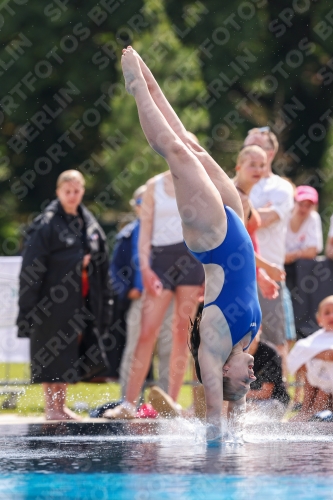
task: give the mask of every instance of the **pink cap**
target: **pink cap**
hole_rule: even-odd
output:
[[[318,202],[318,192],[313,187],[305,185],[303,185],[297,187],[295,193],[295,199],[298,203],[299,202],[306,200],[310,201],[315,204],[319,203]]]

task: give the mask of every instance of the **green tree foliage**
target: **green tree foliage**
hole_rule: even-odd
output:
[[[207,88],[206,94],[197,97],[210,113],[212,132],[212,151],[218,162],[230,168],[233,164],[235,151],[249,128],[269,125],[277,135],[282,146],[276,164],[278,172],[312,184],[320,190],[323,186],[320,170],[323,166],[325,152],[330,143],[328,131],[333,118],[333,113],[330,108],[333,104],[332,84],[333,80],[333,63],[331,58],[333,35],[333,6],[331,2],[321,2],[313,0],[291,1],[258,0],[226,2],[218,2],[214,0],[191,2],[184,0],[168,0],[167,9],[175,29],[183,43],[193,47],[200,55],[203,73]],[[196,18],[195,26],[191,25]]]
[[[1,205],[3,215],[2,236],[7,236],[17,229],[13,223],[17,212],[21,215],[22,223],[27,221],[27,214],[39,212],[48,201],[54,197],[55,181],[61,171],[71,168],[76,168],[100,145],[101,139],[99,130],[101,122],[110,115],[108,88],[118,78],[115,67],[116,55],[126,42],[130,31],[128,24],[143,4],[136,0],[130,0],[125,3],[105,0],[98,4],[92,0],[62,1],[41,3],[36,0],[3,2],[0,19],[2,48],[0,52],[1,100],[1,154],[0,175],[3,181],[1,189]]]
[[[207,113],[186,108],[203,87],[198,64],[195,59],[190,61],[190,71],[185,79],[176,74],[174,70],[190,57],[191,48],[184,48],[172,31],[162,0],[102,0],[98,3],[94,0],[59,0],[41,4],[35,0],[11,0],[4,3],[0,11],[1,38],[0,61],[1,88],[0,93],[0,122],[2,134],[0,140],[0,203],[1,207],[0,234],[3,254],[16,253],[18,246],[18,231],[54,197],[56,179],[63,170],[74,168],[81,169],[87,180],[87,203],[99,217],[106,210],[128,209],[127,203],[134,189],[152,175],[164,169],[165,163],[154,154],[149,152],[140,128],[133,98],[125,94],[119,63],[122,48],[133,42],[154,67],[158,78],[164,79],[170,88],[165,89],[178,110],[182,109],[182,116],[193,131],[203,130],[207,124]],[[145,167],[139,165],[142,154],[145,159]]]

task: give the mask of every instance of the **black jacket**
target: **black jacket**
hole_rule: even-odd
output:
[[[23,259],[20,280],[19,313],[17,321],[19,336],[31,338],[32,382],[50,382],[54,381],[73,382],[88,376],[93,370],[86,367],[98,364],[96,350],[92,349],[83,355],[86,361],[82,360],[82,347],[92,343],[87,337],[88,333],[98,339],[111,322],[111,294],[108,267],[108,254],[105,234],[94,217],[82,204],[78,208],[79,214],[84,222],[84,228],[78,228],[78,220],[65,213],[59,201],[54,199],[46,208],[42,214],[35,219],[27,232],[23,253]],[[87,302],[82,296],[82,261],[85,253],[91,253],[91,261],[88,268],[90,288]],[[83,333],[84,341],[79,347],[78,336]]]

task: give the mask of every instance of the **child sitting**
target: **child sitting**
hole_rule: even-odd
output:
[[[325,298],[319,305],[316,317],[318,323],[322,328],[313,334],[304,339],[298,341],[288,355],[288,367],[291,374],[293,374],[300,369],[306,371],[306,382],[304,390],[304,399],[302,409],[293,419],[295,421],[303,421],[307,420],[314,414],[328,407],[333,391],[333,295]]]

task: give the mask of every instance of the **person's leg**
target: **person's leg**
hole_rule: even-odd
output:
[[[160,332],[158,338],[157,344],[158,362],[158,385],[164,392],[168,393],[170,359],[172,347],[172,320],[174,313],[174,299],[172,299],[161,325]]]
[[[287,353],[288,355],[285,332],[285,317],[283,301],[283,289],[280,288],[278,297],[274,299],[266,299],[258,289],[258,294],[262,315],[262,332],[261,339],[264,341],[268,341],[274,344],[281,358],[282,366],[282,372],[285,381],[287,378]]]
[[[58,413],[57,403],[54,398],[54,392],[53,388],[55,384],[49,383],[42,383],[44,395],[45,405],[45,416],[46,420],[55,420],[54,416]]]
[[[287,385],[287,377],[288,373],[287,362],[288,351],[288,347],[287,343],[283,344],[280,344],[275,346],[281,358],[281,363],[283,380],[286,385]]]
[[[292,343],[296,341],[296,332],[294,314],[292,302],[290,292],[285,283],[285,282],[281,281],[280,285],[282,292],[282,296],[284,309],[285,321],[285,328],[286,336],[288,351],[289,352],[293,344]]]
[[[81,418],[73,412],[67,408],[65,404],[67,389],[67,384],[63,383],[43,383],[43,387],[46,407],[45,408],[45,412],[46,420],[81,420]]]
[[[295,389],[293,401],[294,402],[294,406],[299,404],[300,406],[301,404],[301,399],[302,391],[306,378],[306,368],[304,364],[296,373],[295,376]]]
[[[138,300],[133,300],[129,308],[128,312],[126,316],[126,342],[120,366],[119,375],[119,381],[121,386],[122,396],[123,398],[125,396],[130,370],[131,365],[135,350],[140,334],[141,315],[142,301],[142,296]]]
[[[287,359],[288,353],[291,348],[291,343],[296,340],[296,333],[294,315],[290,292],[285,283],[286,282],[280,282],[281,291],[282,295],[282,300],[284,309],[285,325],[285,329],[286,343],[284,346],[284,362],[283,370],[286,380],[286,387],[288,387],[288,378]]]
[[[313,413],[312,409],[317,395],[318,389],[314,387],[310,384],[306,378],[305,380],[303,404],[301,410],[295,416],[290,419],[292,421],[299,421],[299,422],[308,420]]]
[[[328,409],[329,405],[329,401],[330,395],[320,389],[318,389],[314,402],[311,409],[313,415],[321,411]]]
[[[193,408],[194,416],[200,420],[204,420],[206,416],[206,405],[204,388],[202,384],[198,380],[193,360],[192,363],[193,382],[197,384],[192,387],[193,403]]]
[[[193,153],[197,157],[204,167],[212,181],[220,193],[224,204],[234,209],[239,216],[243,219],[243,209],[239,195],[232,181],[228,176],[208,153],[205,149],[200,146],[188,133],[170,104],[166,98],[151,72],[139,55],[139,58],[141,70],[146,81],[150,93],[156,105],[172,129],[182,141]]]
[[[190,248],[195,251],[207,251],[221,244],[225,237],[227,227],[226,222],[226,217],[220,194],[211,180],[202,164],[196,157],[184,144],[174,132],[156,105],[149,91],[141,71],[138,58],[131,49],[127,49],[122,56],[122,64],[126,87],[129,92],[135,96],[140,122],[144,133],[149,143],[154,150],[166,159],[172,174],[175,188],[176,198],[183,225],[184,238]]]
[[[132,404],[136,404],[142,387],[150,365],[154,347],[159,331],[161,320],[164,316],[172,298],[173,293],[169,290],[163,290],[161,296],[155,297],[144,293],[143,298],[142,306],[141,327],[140,334],[133,357],[126,392],[126,401]]]
[[[189,317],[193,321],[197,310],[198,304],[199,286],[177,286],[175,294],[175,306],[172,331],[173,337],[172,348],[170,360],[169,383],[168,393],[173,400],[177,401],[180,389],[182,385],[187,365],[189,352],[188,345],[188,337]]]

